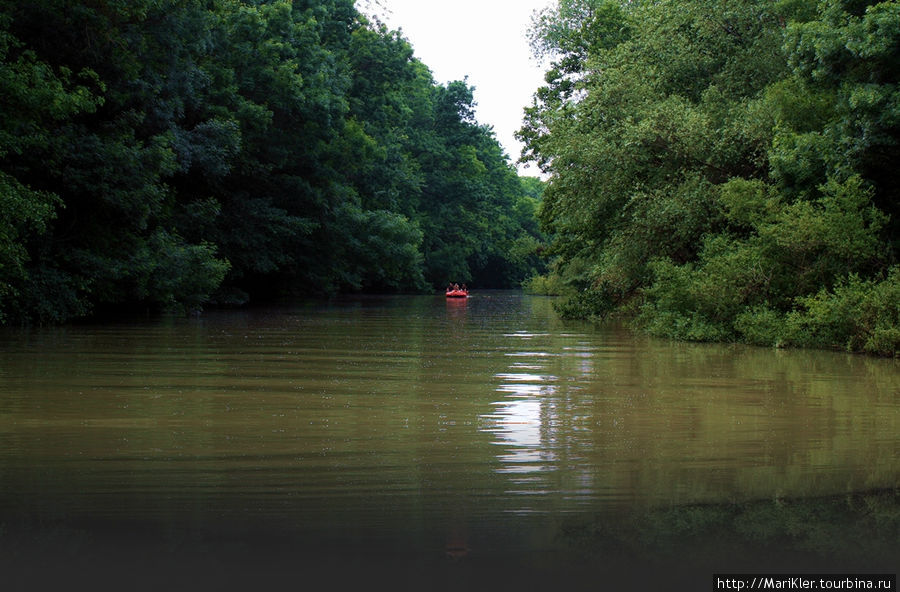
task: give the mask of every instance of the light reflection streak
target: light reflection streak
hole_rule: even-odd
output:
[[[531,339],[537,337],[546,337],[550,335],[549,333],[533,333],[522,331],[516,332],[503,334],[504,337],[516,337],[524,339]]]
[[[514,384],[503,384],[496,388],[497,392],[506,393],[513,396],[526,396],[530,397],[537,396],[543,393],[552,393],[555,389],[546,385]]]
[[[545,472],[554,469],[555,454],[542,442],[543,413],[546,397],[556,392],[558,378],[552,375],[515,371],[527,369],[540,371],[542,367],[531,364],[514,364],[510,372],[498,373],[494,377],[502,382],[495,389],[506,398],[495,403],[495,412],[484,417],[486,431],[492,432],[495,438],[493,443],[503,447],[504,451],[496,456],[501,465],[495,472],[510,475],[525,475]],[[548,493],[543,479],[527,480],[518,477],[512,482],[519,488],[509,493],[533,495],[543,495]]]
[[[520,346],[511,348],[503,354],[509,359],[509,366],[505,371],[494,374],[495,390],[503,398],[493,403],[494,412],[482,416],[482,430],[493,434],[492,443],[501,448],[495,456],[498,466],[493,470],[509,479],[506,494],[521,498],[523,505],[514,513],[529,513],[537,511],[536,500],[555,495],[582,498],[590,496],[590,488],[579,482],[570,490],[560,490],[552,476],[560,467],[561,442],[557,433],[561,424],[559,418],[560,388],[577,389],[571,378],[561,379],[558,372],[548,372],[549,367],[556,368],[566,357],[572,361],[563,367],[575,370],[575,376],[591,373],[596,348],[582,341],[556,348],[541,347],[548,334],[516,332],[503,335],[518,341]]]
[[[518,373],[501,373],[495,375],[495,378],[516,382],[541,382],[556,381],[556,376],[545,376],[536,374]]]

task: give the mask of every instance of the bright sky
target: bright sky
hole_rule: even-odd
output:
[[[533,12],[555,2],[547,0],[360,0],[356,3],[364,13],[376,15],[392,29],[400,29],[413,46],[415,55],[431,69],[437,82],[443,83],[468,77],[468,83],[475,88],[478,122],[493,126],[496,136],[514,162],[518,159],[522,145],[514,139],[514,132],[521,127],[524,108],[530,104],[533,93],[543,82],[543,69],[532,56],[526,39]],[[538,176],[539,170],[533,166],[519,169],[522,174]]]

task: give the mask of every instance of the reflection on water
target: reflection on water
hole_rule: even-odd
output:
[[[512,473],[511,491],[519,494],[556,495],[575,507],[576,503],[655,504],[709,502],[816,495],[897,486],[898,375],[896,361],[875,360],[822,352],[783,352],[740,347],[679,344],[638,339],[620,334],[537,333],[520,331],[504,334],[507,366],[493,376],[496,399],[491,413],[482,415],[482,430],[492,434],[501,473]],[[544,509],[557,513],[561,507],[555,502]]]
[[[241,565],[242,551],[265,549],[265,564],[289,574],[294,563],[334,578],[352,561],[386,574],[409,573],[411,590],[435,573],[442,584],[508,583],[511,569],[529,583],[581,570],[589,577],[655,556],[739,547],[787,549],[851,566],[858,560],[827,544],[836,531],[871,532],[870,559],[897,551],[896,489],[900,486],[900,369],[898,362],[837,354],[672,343],[637,337],[622,329],[560,322],[546,299],[487,292],[462,301],[435,297],[368,297],[283,309],[207,314],[199,318],[0,332],[0,559],[4,569],[51,549],[57,554],[92,552],[110,540],[124,566],[147,568],[130,549],[139,548],[161,562],[177,557]],[[746,567],[773,565],[761,554],[749,553]],[[730,546],[714,540],[725,532],[735,536]]]

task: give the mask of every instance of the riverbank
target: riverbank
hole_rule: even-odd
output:
[[[662,289],[648,290],[624,300],[614,299],[601,291],[589,290],[578,292],[566,288],[559,279],[538,278],[527,284],[528,293],[561,296],[555,309],[563,318],[602,321],[612,318],[626,323],[632,328],[650,335],[684,341],[731,343],[741,343],[763,347],[816,349],[851,352],[881,357],[900,357],[900,268],[894,268],[886,279],[879,281],[865,281],[855,276],[829,290],[824,288],[813,296],[796,299],[790,309],[780,309],[766,305],[739,307],[714,315],[686,304],[673,308],[672,300],[684,299],[684,295],[663,293]],[[695,289],[688,286],[685,291]]]

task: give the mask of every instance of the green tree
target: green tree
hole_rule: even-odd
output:
[[[10,31],[12,20],[5,5],[0,17],[0,323],[10,315],[19,318],[30,305],[38,275],[34,273],[32,251],[47,236],[48,226],[56,216],[62,202],[57,194],[43,189],[31,169],[37,163],[57,163],[65,146],[65,122],[74,115],[93,112],[103,101],[97,94],[101,88],[93,71],[83,68],[76,73],[65,67],[53,68]],[[49,306],[45,299],[38,306]]]
[[[477,124],[473,91],[466,81],[456,81],[434,89],[433,116],[430,129],[420,136],[421,153],[419,158],[424,176],[419,212],[424,235],[425,277],[433,286],[443,286],[449,281],[468,282],[483,287],[502,287],[520,284],[530,272],[530,262],[521,241],[527,241],[527,233],[515,216],[515,207],[522,194],[522,186],[517,175],[496,140],[490,127]]]
[[[198,301],[217,284],[227,264],[214,257],[213,247],[185,243],[167,219],[174,198],[165,181],[179,166],[173,148],[173,121],[183,110],[181,87],[188,84],[192,69],[184,66],[189,50],[180,51],[191,38],[183,29],[202,38],[203,23],[197,19],[200,3],[172,2],[162,7],[149,3],[102,2],[89,4],[44,0],[3,6],[11,31],[31,53],[60,72],[80,72],[91,78],[98,106],[80,113],[71,112],[57,122],[56,137],[21,155],[16,164],[22,173],[18,180],[38,191],[60,196],[63,206],[38,245],[31,245],[28,289],[21,292],[20,316],[46,320],[60,320],[90,311],[96,305],[106,306],[127,302],[165,306],[177,301],[187,304]],[[186,268],[165,249],[159,249],[161,242],[191,254],[191,258],[210,270],[207,276]],[[197,277],[209,277],[208,285],[196,287]],[[158,283],[152,277],[173,278],[170,282]],[[179,286],[191,292],[178,293]]]
[[[534,252],[541,239],[531,216],[535,208],[489,128],[475,121],[472,89],[463,81],[438,86],[403,36],[359,14],[351,0],[95,0],[38,0],[26,3],[1,0],[0,15],[0,321],[59,321],[112,308],[198,308],[209,302],[234,303],[287,296],[361,290],[422,290],[451,278],[511,286],[539,267]]]
[[[587,16],[563,22],[580,43],[560,42],[558,33],[543,20],[534,31],[545,47],[561,48],[580,65],[565,94],[549,86],[539,92],[521,134],[529,149],[525,156],[536,160],[552,175],[540,213],[544,229],[554,236],[555,271],[577,294],[562,310],[572,315],[635,313],[638,324],[654,333],[690,339],[742,339],[758,343],[802,343],[795,335],[770,330],[795,311],[816,315],[812,295],[822,300],[840,286],[889,293],[878,281],[895,282],[885,271],[896,261],[896,188],[888,181],[897,146],[897,3],[822,2],[816,11],[805,3],[753,1],[706,3],[685,0],[620,3],[623,35],[593,33]],[[833,337],[828,345],[856,348],[866,340]],[[881,331],[880,353],[889,332]]]

